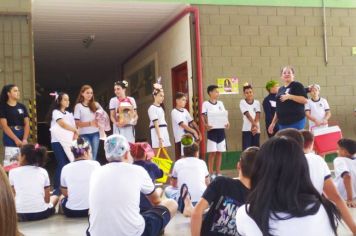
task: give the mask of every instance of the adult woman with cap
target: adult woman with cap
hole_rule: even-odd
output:
[[[0,124],[3,130],[3,143],[5,147],[19,147],[27,143],[28,138],[30,129],[29,124],[29,120],[28,113],[26,108],[23,104],[18,102],[20,98],[20,94],[19,90],[17,86],[13,84],[8,84],[3,87],[1,92],[0,99]]]
[[[137,123],[138,118],[137,111],[137,107],[135,99],[132,97],[126,96],[126,90],[128,86],[128,82],[124,80],[120,81],[114,82],[114,91],[116,96],[111,99],[109,104],[110,114],[110,118],[113,123],[113,134],[120,134],[124,136],[130,143],[135,143],[135,128],[134,128]],[[124,117],[124,119],[120,119],[120,116],[128,116],[129,120]]]

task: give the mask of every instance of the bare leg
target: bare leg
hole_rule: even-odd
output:
[[[216,152],[216,170],[217,174],[221,174],[221,169],[222,157],[222,153],[220,152]]]
[[[194,205],[193,207],[191,200],[189,196],[187,196],[184,200],[185,208],[184,206],[183,215],[186,217],[191,217],[192,213],[194,209]]]
[[[157,187],[156,189],[157,193],[161,199],[163,193],[163,189],[161,187]]]
[[[50,202],[53,206],[55,208],[58,202],[60,197],[56,195],[52,195],[50,198]]]
[[[178,205],[176,201],[172,199],[165,199],[164,201],[163,199],[159,205],[161,205],[165,207],[169,210],[171,218],[172,219],[175,215],[177,213]]]
[[[215,157],[215,152],[210,152],[212,153],[209,153],[208,159],[208,163],[209,173],[212,174],[213,174],[214,161]]]

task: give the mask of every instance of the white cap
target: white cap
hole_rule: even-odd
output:
[[[124,136],[116,134],[114,135],[112,135],[107,138],[104,143],[105,154],[107,159],[115,158],[119,158],[124,156],[126,152],[128,152],[130,149],[129,144],[127,140]]]

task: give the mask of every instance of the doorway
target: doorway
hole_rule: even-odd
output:
[[[189,94],[188,79],[188,75],[187,62],[183,62],[183,63],[173,68],[172,69],[172,95],[173,107],[177,106],[176,105],[175,98],[175,93],[177,92],[181,92],[186,94],[187,98],[187,102],[185,107],[189,112]]]

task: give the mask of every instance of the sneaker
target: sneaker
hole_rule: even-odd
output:
[[[218,174],[216,175],[218,176],[224,176],[220,173]]]

